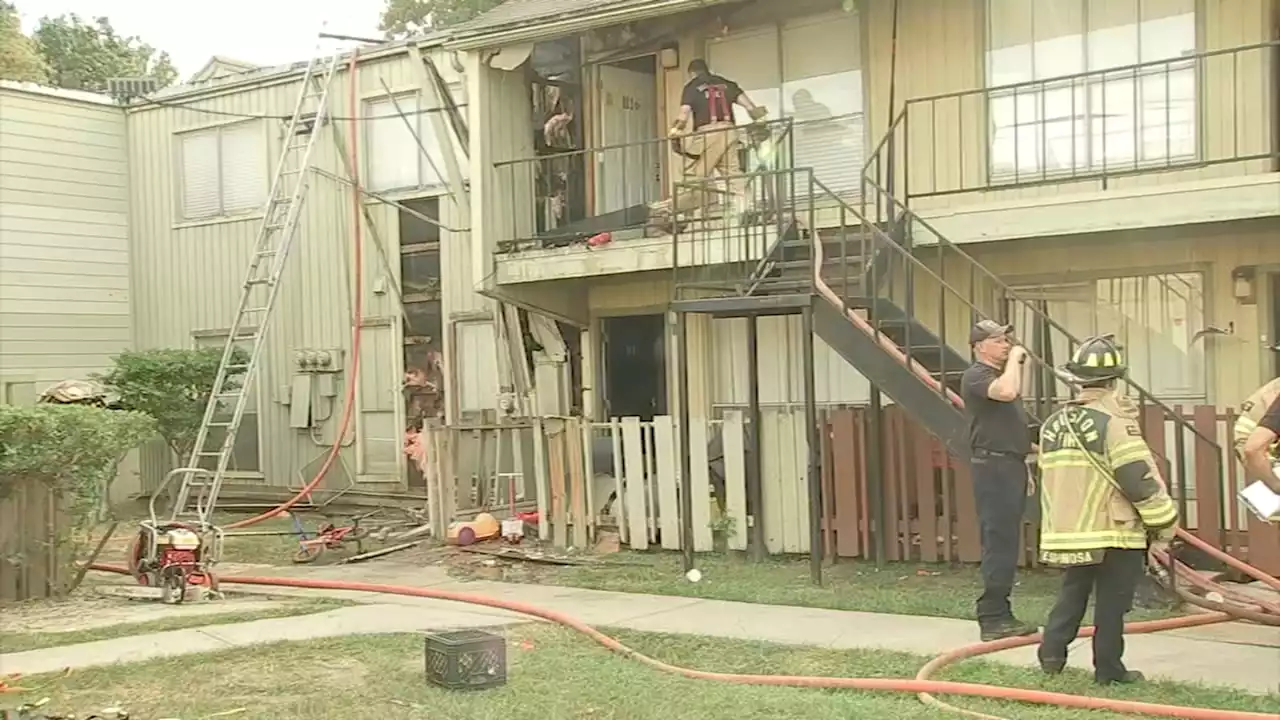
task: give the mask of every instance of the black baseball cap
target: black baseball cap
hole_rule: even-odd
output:
[[[978,322],[972,326],[969,336],[969,344],[973,345],[989,339],[1011,335],[1013,330],[1013,325],[1002,325],[992,320],[985,319]]]

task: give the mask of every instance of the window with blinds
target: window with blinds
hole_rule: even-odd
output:
[[[254,120],[205,130],[185,133],[179,136],[181,213],[184,220],[196,220],[248,213],[258,210],[265,202],[268,191],[268,161],[265,135],[261,123]]]
[[[840,11],[801,18],[778,25],[754,28],[709,41],[707,59],[713,71],[737,82],[755,103],[769,107],[771,118],[786,117],[793,118],[793,166],[812,168],[817,179],[830,190],[846,196],[859,189],[866,140],[863,119],[863,94],[859,16],[855,13]],[[744,109],[735,106],[734,110],[739,124],[750,122]]]
[[[1074,173],[1194,160],[1197,153],[1197,93],[1194,60],[1186,58],[1196,52],[1195,0],[988,0],[987,80],[989,88],[1041,80],[1048,81],[990,93],[989,108],[991,123],[990,159],[992,178]],[[1110,69],[1148,63],[1142,69],[1106,72]],[[1054,78],[1083,74],[1053,83]]]
[[[376,191],[406,190],[444,186],[448,181],[442,145],[435,131],[435,124],[418,94],[396,96],[394,104],[390,99],[368,101],[364,104],[365,170],[369,188]],[[468,164],[455,139],[454,151],[464,178],[468,177]],[[450,90],[460,109],[465,110],[465,99],[459,87]]]

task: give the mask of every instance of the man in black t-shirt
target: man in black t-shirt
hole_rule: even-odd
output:
[[[734,104],[745,108],[753,121],[763,118],[768,111],[753,102],[736,82],[711,72],[705,60],[695,59],[688,64],[690,79],[683,88],[680,111],[670,130],[670,137],[681,139],[681,150],[686,158],[684,174],[687,179],[712,178],[716,173],[725,181],[708,183],[704,192],[679,192],[674,202],[674,211],[679,212],[714,204],[726,191],[737,196],[744,195],[743,171],[739,157],[740,143],[733,113]],[[694,134],[686,134],[690,129]]]
[[[1029,493],[1027,457],[1032,452],[1032,441],[1028,418],[1020,402],[1026,351],[1011,340],[1012,327],[984,319],[971,328],[970,341],[976,361],[962,375],[961,394],[970,422],[971,462],[975,501],[980,523],[981,567],[984,590],[977,602],[977,614],[982,641],[1033,634],[1039,629],[1017,620],[1012,612],[1010,597],[1015,579],[1024,511]]]

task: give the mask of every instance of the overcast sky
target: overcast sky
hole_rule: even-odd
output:
[[[147,0],[14,0],[21,16],[24,30],[29,32],[42,16],[75,13],[86,18],[107,16],[120,35],[136,35],[154,47],[169,52],[183,81],[199,70],[212,55],[220,55],[261,65],[273,65],[306,59],[318,53],[318,33],[322,31],[361,37],[381,37],[376,25],[384,0],[208,0],[204,2]],[[320,50],[331,53],[339,44],[325,40]]]

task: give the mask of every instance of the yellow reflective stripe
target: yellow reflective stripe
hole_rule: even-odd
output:
[[[1144,526],[1166,526],[1174,523],[1177,519],[1177,508],[1173,501],[1166,495],[1152,498],[1134,505],[1142,519]]]
[[[1121,548],[1144,549],[1147,545],[1146,532],[1136,531],[1096,531],[1087,533],[1051,532],[1042,534],[1039,545],[1041,550],[1054,550],[1061,551]]]
[[[1098,518],[1102,516],[1101,512],[1103,503],[1109,500],[1111,487],[1095,470],[1088,479],[1089,485],[1082,502],[1081,509],[1076,526],[1076,531],[1084,531],[1091,524],[1096,522]]]
[[[1122,442],[1111,447],[1109,452],[1112,468],[1117,468],[1133,462],[1145,462],[1150,456],[1150,452],[1146,443],[1140,440]]]

